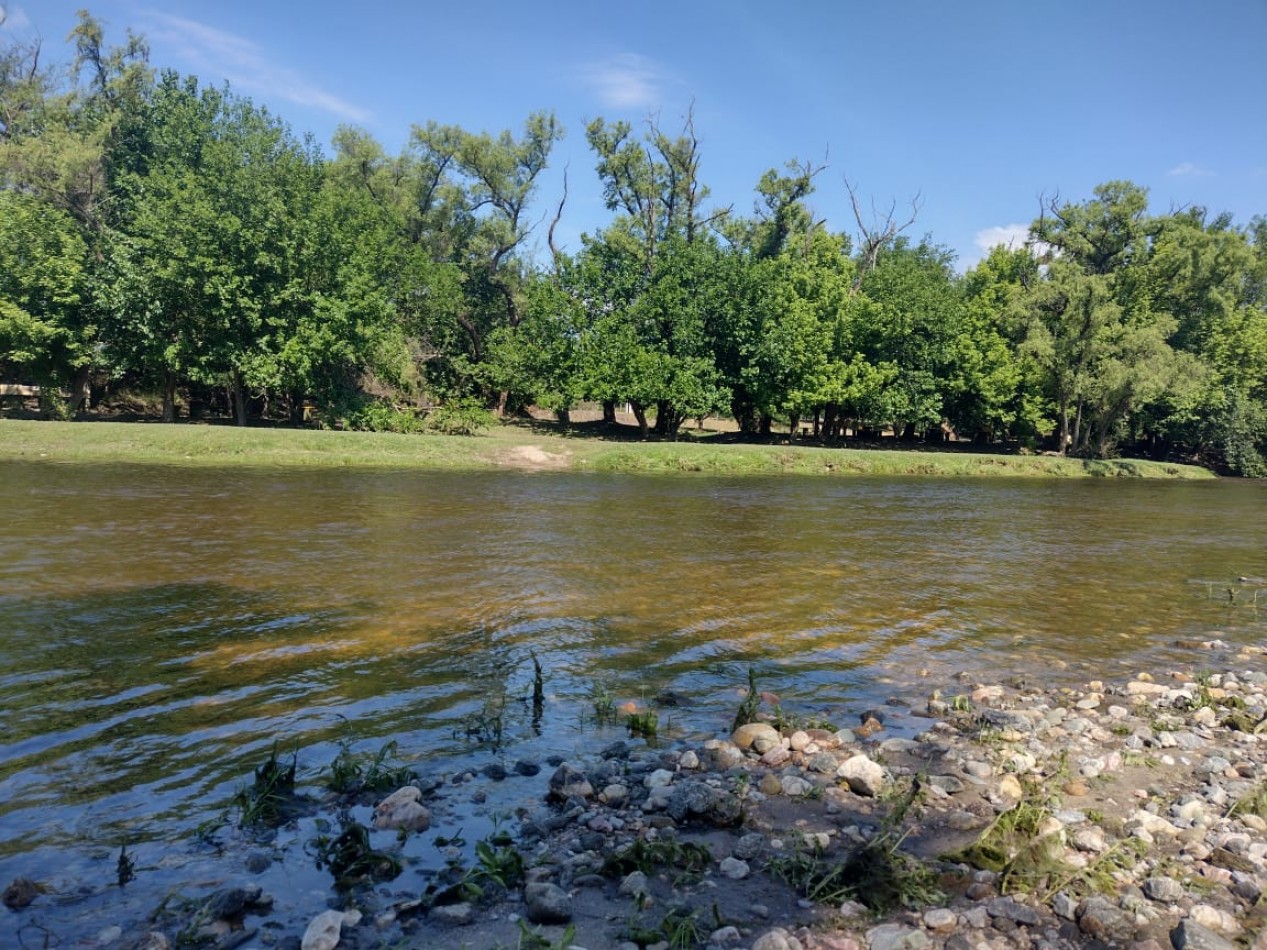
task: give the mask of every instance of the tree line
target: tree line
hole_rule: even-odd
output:
[[[414,126],[403,152],[393,156],[362,129],[340,128],[330,156],[252,100],[151,64],[142,36],[107,46],[100,23],[81,13],[70,62],[46,64],[39,43],[10,42],[0,54],[0,380],[42,385],[48,412],[74,417],[94,384],[125,385],[161,396],[163,417],[216,401],[242,425],[255,416],[300,419],[306,406],[329,424],[413,430],[421,405],[482,405],[507,414],[532,403],[566,417],[581,402],[630,405],[643,433],[672,438],[687,419],[725,413],[755,437],[779,423],[829,441],[889,431],[904,437],[1005,440],[1097,457],[1123,451],[1198,458],[1241,474],[1267,476],[1267,217],[1241,225],[1198,206],[1151,212],[1145,188],[1111,181],[1080,201],[1046,197],[1024,248],[998,247],[962,276],[945,246],[909,237],[915,214],[866,217],[851,187],[853,232],[832,231],[808,205],[822,167],[796,160],[762,175],[750,214],[711,205],[692,117],[675,130],[595,119],[584,130],[612,219],[569,254],[554,242],[567,194],[539,196],[538,181],[564,131],[549,111],[530,115],[521,130],[493,135],[435,123]],[[548,219],[547,253],[533,255],[531,243]]]

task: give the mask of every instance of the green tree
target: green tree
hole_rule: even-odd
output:
[[[183,378],[227,387],[237,424],[247,424],[247,396],[284,385],[280,353],[314,303],[304,284],[312,234],[305,217],[320,191],[320,167],[314,147],[296,140],[284,124],[250,102],[222,90],[198,88],[197,80],[165,72],[147,105],[142,127],[146,146],[122,157],[117,174],[119,194],[126,207],[114,259],[115,343],[123,348],[120,360],[162,384],[165,420],[174,418],[175,387]]]
[[[39,384],[45,388],[44,399],[47,409],[56,407],[55,391],[62,387],[73,388],[81,367],[91,364],[97,339],[96,327],[86,319],[83,297],[88,249],[80,229],[70,215],[29,194],[0,189],[0,374]]]

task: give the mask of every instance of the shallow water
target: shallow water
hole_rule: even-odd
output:
[[[1076,681],[1193,658],[1175,639],[1260,640],[1267,632],[1267,588],[1255,609],[1250,592],[1267,573],[1267,487],[1264,483],[921,479],[741,479],[148,468],[4,463],[0,476],[0,878],[68,874],[70,868],[111,869],[121,840],[138,847],[187,840],[196,826],[223,809],[276,740],[298,749],[309,780],[332,759],[343,737],[368,750],[395,738],[404,756],[432,771],[584,748],[620,734],[585,722],[594,683],[604,683],[618,700],[649,698],[668,688],[692,698],[692,706],[661,712],[670,729],[718,731],[728,722],[750,665],[790,709],[847,719],[894,696],[916,704],[962,669],[983,680],[1011,673]],[[466,728],[490,698],[508,696],[503,749],[482,748]],[[547,698],[538,722],[528,706],[534,652],[543,665]]]

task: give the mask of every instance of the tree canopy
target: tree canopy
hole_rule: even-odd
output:
[[[520,129],[493,133],[422,121],[396,156],[361,128],[340,128],[328,154],[251,99],[150,64],[145,40],[131,33],[110,46],[99,22],[82,13],[65,64],[49,63],[38,45],[11,41],[0,51],[0,381],[40,385],[48,412],[73,416],[89,387],[130,387],[158,395],[167,420],[214,405],[242,425],[260,417],[298,419],[308,410],[330,425],[410,428],[420,409],[452,401],[512,413],[531,404],[566,415],[582,403],[628,404],[645,436],[675,437],[687,419],[727,413],[748,436],[768,435],[776,423],[822,440],[961,437],[1099,457],[1123,451],[1197,458],[1242,474],[1267,475],[1267,218],[1241,223],[1198,206],[1152,212],[1145,188],[1109,180],[1082,200],[1044,199],[1023,248],[996,248],[964,274],[934,237],[911,235],[918,210],[867,222],[850,183],[853,231],[832,231],[811,205],[823,166],[795,159],[758,177],[750,214],[711,204],[704,151],[690,109],[678,127],[593,118],[583,131],[611,218],[568,254],[554,245],[567,194],[540,194],[540,181],[565,130],[549,110],[528,115]],[[550,216],[547,261],[533,251]]]

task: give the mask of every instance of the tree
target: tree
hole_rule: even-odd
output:
[[[174,418],[174,390],[182,378],[227,386],[238,425],[247,424],[247,397],[281,385],[279,354],[314,301],[304,288],[309,231],[304,218],[320,187],[320,166],[313,146],[297,141],[283,124],[248,101],[221,90],[199,89],[196,79],[185,79],[165,72],[146,108],[143,125],[146,147],[120,157],[118,188],[127,208],[115,258],[115,342],[124,346],[119,359],[163,384],[165,420]]]
[[[439,234],[452,234],[447,247],[432,245],[437,259],[458,265],[464,277],[466,304],[452,314],[466,337],[468,361],[477,365],[485,360],[487,335],[499,326],[514,328],[519,322],[526,268],[516,255],[534,228],[527,215],[539,175],[546,167],[551,150],[564,133],[552,112],[538,112],[529,116],[520,139],[505,131],[498,136],[470,133],[456,126],[429,125],[414,128],[410,145],[425,171],[419,209],[425,217],[441,216]],[[509,393],[502,391],[498,398],[498,411],[504,411]]]
[[[96,326],[87,321],[83,300],[87,245],[72,217],[31,195],[0,189],[0,373],[44,386],[42,397],[47,409],[56,408],[56,392],[61,386],[73,389],[79,369],[92,361],[97,340]],[[78,404],[77,397],[67,409],[72,412]]]

